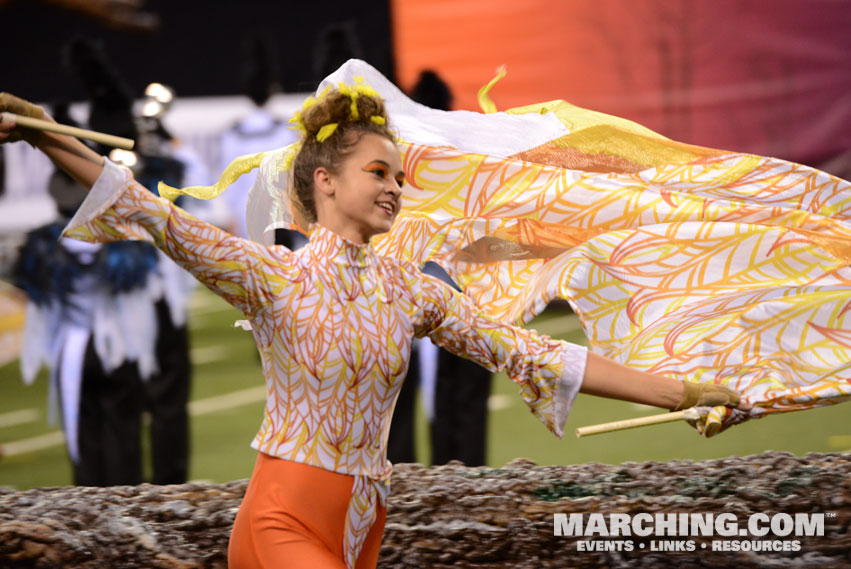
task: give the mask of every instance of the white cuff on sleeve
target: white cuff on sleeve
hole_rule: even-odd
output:
[[[563,435],[564,426],[584,378],[588,355],[588,351],[586,347],[562,341],[562,349],[561,354],[563,365],[562,373],[558,380],[554,397],[554,411],[555,433],[560,439]]]
[[[128,187],[132,174],[129,169],[116,165],[104,156],[104,166],[100,175],[73,217],[63,230],[63,234],[83,225],[96,218],[112,206]]]

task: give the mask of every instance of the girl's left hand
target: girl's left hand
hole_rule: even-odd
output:
[[[724,387],[712,384],[685,381],[683,397],[679,403],[674,409],[675,411],[689,408],[697,406],[703,406],[707,407],[724,406],[746,410],[750,407],[742,400],[741,395],[737,392]]]

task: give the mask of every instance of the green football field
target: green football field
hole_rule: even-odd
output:
[[[709,440],[701,437],[685,423],[672,423],[576,439],[574,434],[576,427],[658,413],[656,409],[580,395],[567,422],[564,440],[558,440],[534,418],[520,399],[515,386],[503,373],[494,377],[488,432],[488,464],[497,467],[521,456],[541,464],[565,464],[591,462],[614,464],[629,461],[665,461],[675,459],[703,459],[759,453],[770,450],[800,454],[851,450],[851,407],[847,404],[769,417],[736,426]],[[254,452],[249,445],[262,417],[264,387],[258,357],[250,334],[232,326],[241,314],[201,287],[193,298],[190,320],[193,365],[190,477],[195,480],[218,482],[249,477],[254,461]],[[71,484],[70,464],[57,425],[50,425],[47,414],[47,382],[44,370],[32,387],[22,384],[16,361],[0,368],[0,485],[20,489]],[[551,308],[530,326],[553,336],[579,343],[584,341],[577,319],[569,312]],[[429,453],[425,421],[420,413],[418,420],[418,458],[427,465]]]

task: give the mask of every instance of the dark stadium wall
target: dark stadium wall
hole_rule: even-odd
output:
[[[156,81],[171,85],[180,96],[232,95],[240,93],[245,40],[251,34],[261,34],[273,40],[278,80],[283,90],[290,92],[309,92],[316,86],[315,47],[322,31],[330,26],[340,25],[356,35],[359,55],[386,74],[393,75],[389,8],[386,0],[300,2],[247,0],[239,1],[165,0],[147,0],[141,4],[144,11],[159,16],[159,26],[151,33],[112,28],[96,18],[41,0],[9,2],[0,0],[0,16],[5,30],[0,37],[0,52],[3,56],[2,89],[39,101],[65,100],[83,100],[86,94],[78,81],[63,63],[62,47],[77,36],[99,41],[134,92],[140,94],[148,83]]]

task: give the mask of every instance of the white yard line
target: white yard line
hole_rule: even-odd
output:
[[[39,411],[35,409],[21,409],[23,410],[11,411],[13,412],[0,413],[0,428],[10,427],[37,421],[41,415]]]
[[[190,415],[195,416],[203,415],[231,409],[240,406],[265,400],[266,394],[265,386],[257,386],[230,393],[190,402],[188,406]]]
[[[261,401],[265,399],[265,386],[259,386],[190,402],[188,406],[190,415],[194,417],[231,409],[236,407]],[[9,457],[33,452],[64,444],[65,439],[62,431],[57,430],[41,435],[0,444],[0,457]]]
[[[505,394],[493,394],[488,397],[487,406],[489,412],[498,411],[512,407],[515,402],[515,398]],[[519,400],[519,395],[517,399]]]
[[[0,445],[0,457],[5,457],[18,455],[37,451],[64,444],[64,434],[60,431],[53,431],[46,434],[10,442]]]
[[[828,437],[828,446],[833,449],[840,449],[840,452],[851,452],[851,435],[832,435]]]
[[[192,348],[190,351],[190,360],[193,365],[202,365],[224,360],[230,357],[230,346],[224,344]]]

